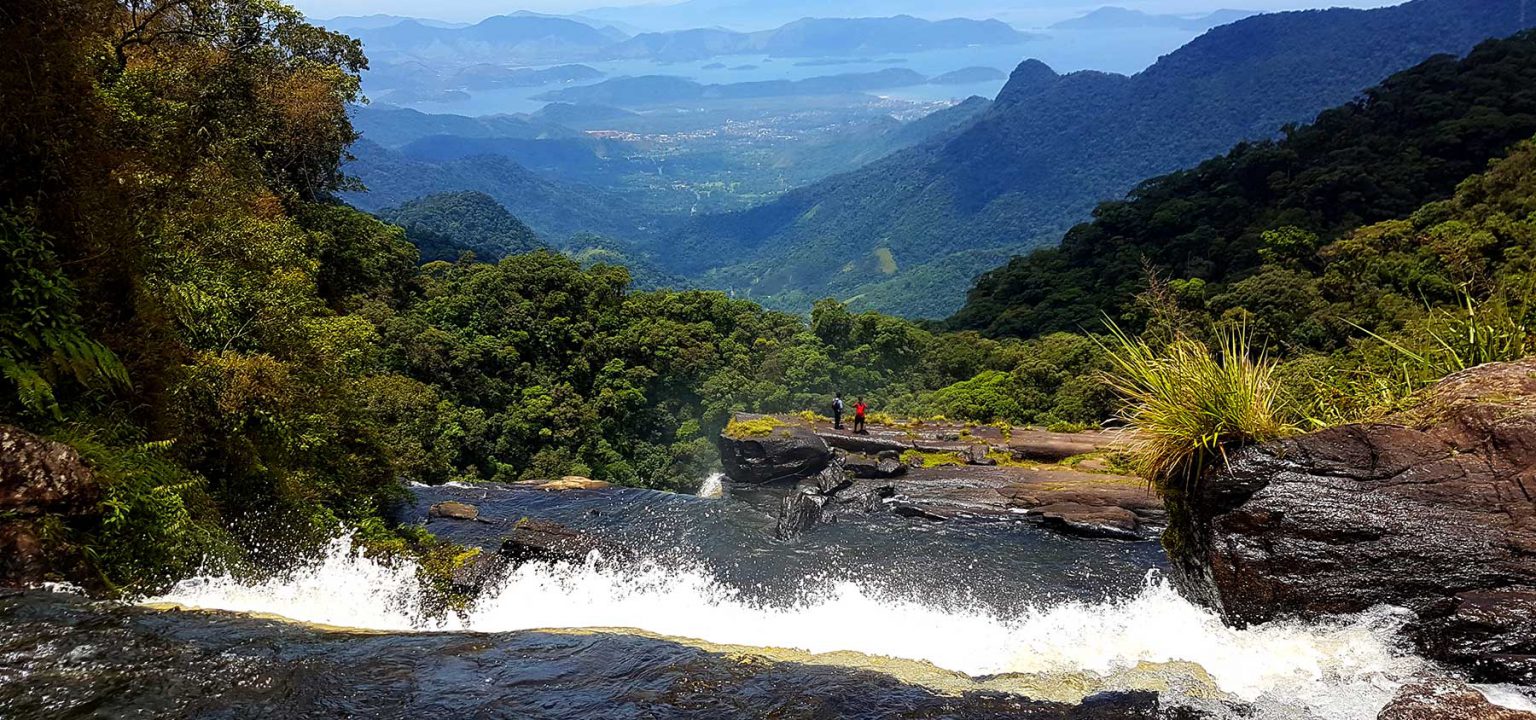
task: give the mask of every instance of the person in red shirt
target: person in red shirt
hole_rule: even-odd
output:
[[[857,401],[854,407],[854,432],[857,434],[868,434],[865,426],[867,406],[864,400],[860,397]]]

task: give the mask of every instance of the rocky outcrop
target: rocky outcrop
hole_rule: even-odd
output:
[[[886,479],[899,477],[905,474],[908,468],[901,460],[899,454],[893,451],[886,451],[873,458],[865,456],[849,456],[844,459],[844,467],[856,478],[873,479]]]
[[[802,477],[817,473],[827,466],[832,458],[831,448],[809,428],[798,424],[781,423],[776,425],[770,423],[767,430],[758,434],[735,435],[723,432],[718,441],[723,468],[726,474],[732,481],[746,483],[762,483]],[[750,422],[764,420],[764,416],[738,415],[736,420]]]
[[[14,427],[0,425],[0,585],[32,585],[55,576],[76,577],[82,574],[81,559],[46,539],[41,527],[46,518],[62,519],[67,525],[87,522],[97,515],[101,494],[99,485],[93,473],[74,449],[65,444],[45,439]]]
[[[516,523],[504,538],[500,550],[501,555],[514,563],[530,561],[559,562],[582,562],[595,551],[609,560],[625,556],[629,551],[590,535],[554,522],[525,518]]]
[[[1461,682],[1445,678],[1427,678],[1404,686],[1378,716],[1378,720],[1536,720],[1536,714],[1501,707],[1492,703],[1478,690]]]
[[[818,524],[834,522],[840,517],[852,514],[870,514],[881,508],[881,502],[895,494],[895,489],[889,482],[881,479],[857,477],[847,469],[844,458],[840,453],[820,472],[799,482],[794,490],[783,499],[775,534],[781,539],[791,538]]]
[[[1224,471],[1200,481],[1190,496],[1169,508],[1182,519],[1170,545],[1179,579],[1186,590],[1238,623],[1358,612],[1379,604],[1402,605],[1418,615],[1409,631],[1428,656],[1467,668],[1477,680],[1536,683],[1536,478],[1536,359],[1482,367],[1451,376],[1427,394],[1414,410],[1382,423],[1345,426],[1236,451]]]

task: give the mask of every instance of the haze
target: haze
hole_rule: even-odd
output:
[[[1015,2],[961,2],[931,3],[892,2],[890,14],[906,13],[927,16],[997,17],[1014,23],[1051,22],[1073,16],[1106,5],[1118,6],[1156,13],[1196,14],[1227,8],[1268,11],[1333,7],[1376,7],[1398,4],[1399,0],[1103,0],[1034,0]],[[672,5],[677,3],[634,2],[630,0],[526,0],[519,2],[500,0],[467,0],[434,4],[426,13],[418,0],[297,0],[293,4],[312,18],[359,15],[390,14],[469,23],[490,16],[522,11],[553,13],[572,13],[598,11],[605,8]],[[708,25],[706,8],[725,4],[771,6],[780,0],[747,0],[739,3],[714,0],[693,0],[700,8],[699,24]],[[828,5],[825,15],[837,16],[839,6]],[[934,9],[913,11],[912,5],[927,6]]]

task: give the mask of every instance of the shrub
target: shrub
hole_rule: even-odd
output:
[[[777,429],[783,426],[782,422],[775,418],[768,416],[747,420],[732,419],[726,426],[724,433],[727,437],[738,439],[769,436]]]

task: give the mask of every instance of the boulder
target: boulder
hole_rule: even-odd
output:
[[[514,525],[511,532],[504,539],[499,553],[515,563],[530,561],[561,562],[582,562],[595,551],[610,559],[622,557],[628,554],[622,548],[585,533],[551,521],[524,518]]]
[[[94,474],[74,449],[65,444],[49,440],[11,426],[0,425],[0,586],[29,586],[51,579],[91,579],[84,558],[65,544],[49,540],[50,534],[43,531],[43,524],[50,518],[72,525],[91,521],[98,515],[101,490]]]
[[[613,484],[603,481],[599,481],[584,477],[576,476],[565,476],[563,478],[538,484],[536,488],[550,492],[560,492],[574,490],[599,490],[611,488]]]
[[[1211,605],[1235,623],[1256,623],[1287,616],[1308,617],[1359,612],[1381,603],[1405,607],[1417,614],[1408,631],[1428,656],[1463,667],[1478,681],[1536,683],[1536,633],[1532,633],[1536,594],[1536,358],[1519,362],[1484,366],[1451,376],[1427,393],[1413,410],[1384,423],[1349,425],[1234,451],[1226,468],[1199,481],[1188,497],[1170,500],[1170,514],[1181,519],[1170,548],[1175,576],[1188,594]]]
[[[1062,502],[1030,509],[1027,514],[1041,516],[1042,524],[1076,536],[1135,540],[1142,538],[1139,519],[1134,512],[1118,506],[1095,506],[1072,502]]]
[[[475,505],[453,501],[443,501],[431,506],[428,513],[429,518],[473,521],[479,519],[479,510]]]
[[[876,458],[849,455],[844,462],[845,469],[856,478],[873,479],[885,479],[897,477],[906,474],[907,468],[896,453],[887,452]]]
[[[765,433],[746,435],[733,435],[728,432],[722,434],[718,440],[724,472],[732,481],[744,483],[761,483],[805,477],[822,471],[832,458],[832,451],[825,441],[809,428],[802,425],[785,423],[773,427]],[[765,416],[737,415],[737,421],[763,420]]]
[[[1423,679],[1402,687],[1394,698],[1378,715],[1378,720],[1536,720],[1536,714],[1506,708],[1493,704],[1478,690],[1459,681],[1437,677]]]
[[[92,472],[74,449],[65,444],[45,439],[14,427],[0,425],[0,514],[35,516],[46,514],[77,516],[95,512],[100,498],[100,489]]]
[[[869,514],[881,509],[883,500],[896,494],[893,485],[878,479],[857,478],[845,468],[845,457],[840,455],[833,458],[827,467],[815,475],[799,482],[794,490],[781,501],[781,509],[775,533],[779,539],[790,539],[818,524],[835,522],[841,517],[853,514]]]

